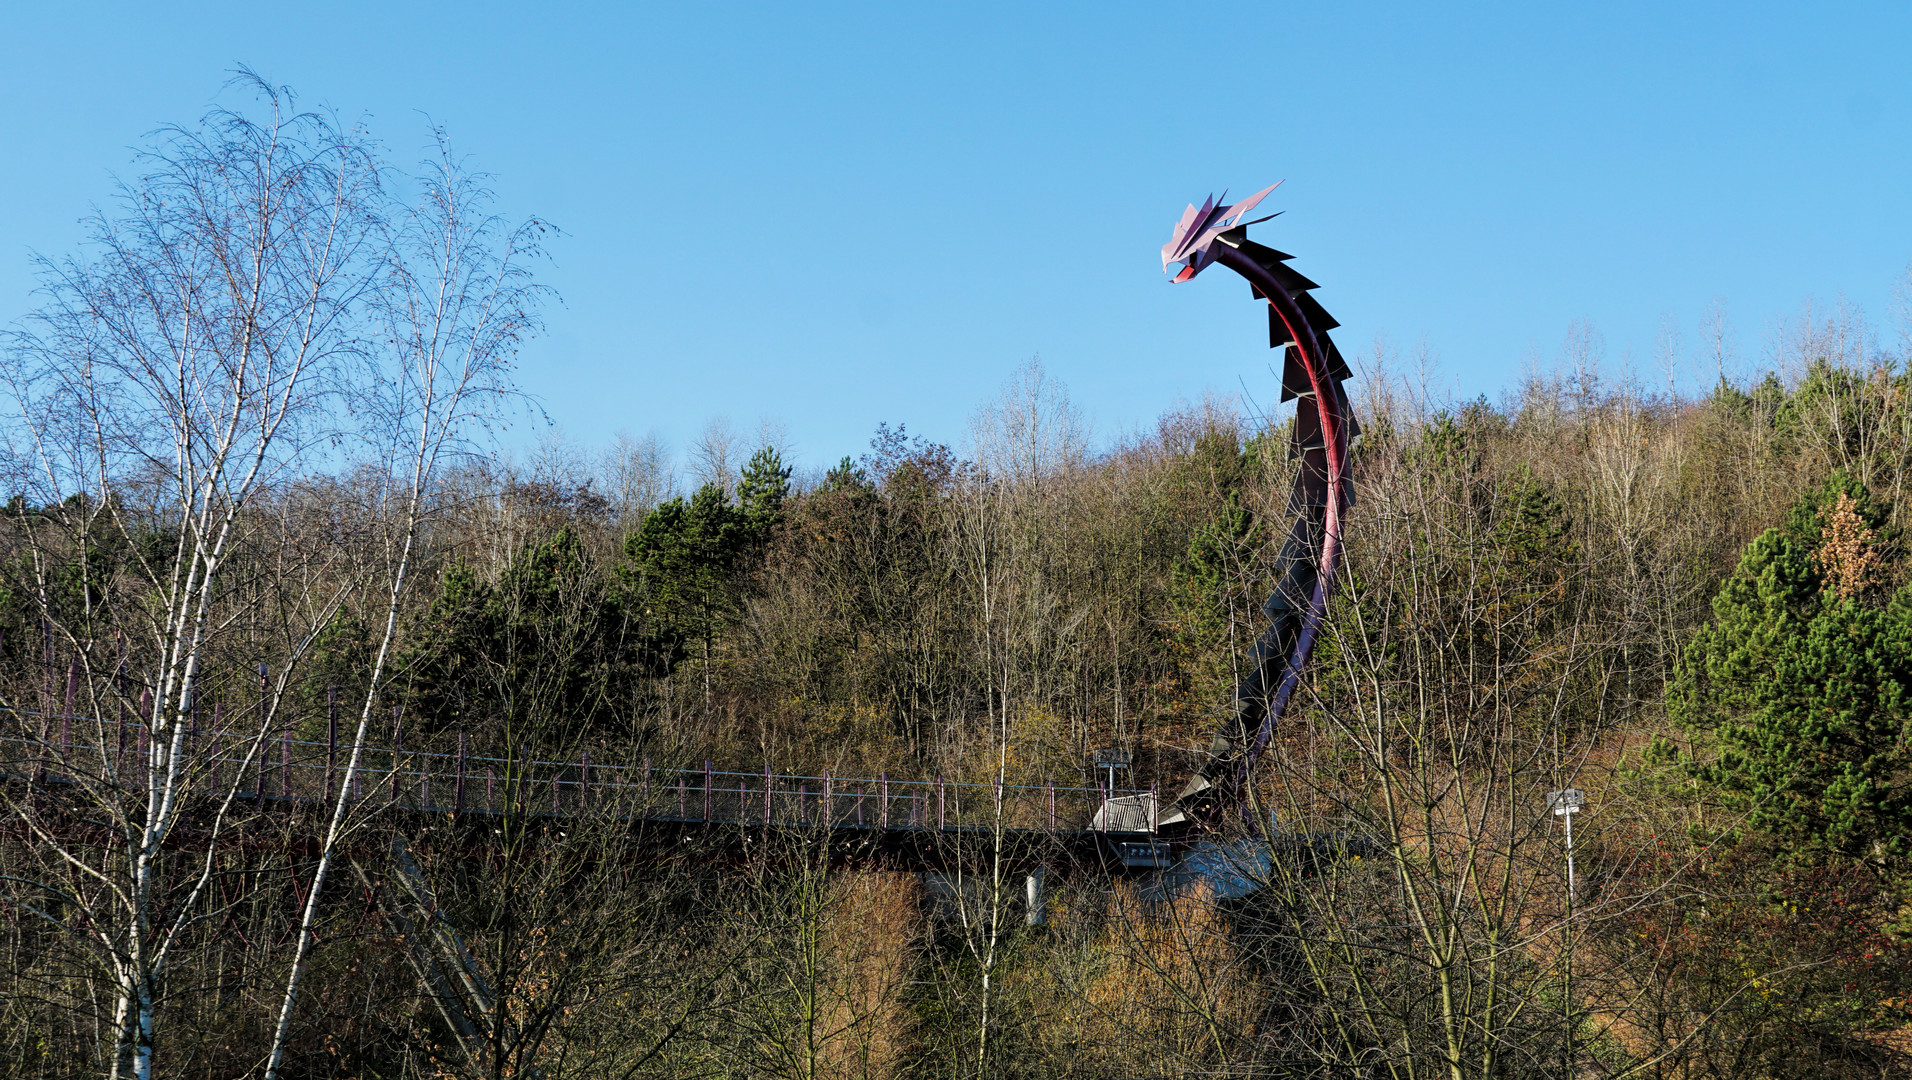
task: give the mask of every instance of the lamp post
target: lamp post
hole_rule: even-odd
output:
[[[1584,791],[1575,787],[1548,793],[1548,803],[1554,815],[1565,818],[1566,858],[1569,911],[1575,898],[1575,886],[1572,825],[1573,815],[1581,810],[1584,804]]]
[[[1567,1073],[1571,1074],[1574,1060],[1574,1025],[1572,999],[1572,952],[1571,919],[1575,897],[1572,827],[1573,815],[1582,810],[1584,803],[1584,792],[1576,787],[1548,792],[1548,804],[1554,815],[1565,818],[1567,881],[1567,909],[1568,923],[1563,932],[1565,936],[1565,962],[1563,966],[1564,1030]]]
[[[1117,769],[1130,769],[1132,759],[1129,750],[1117,747],[1094,751],[1095,768],[1108,771],[1107,797],[1113,799],[1115,790],[1115,774]]]

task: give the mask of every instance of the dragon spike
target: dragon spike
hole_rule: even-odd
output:
[[[1232,205],[1219,204],[1215,196],[1209,196],[1199,208],[1191,203],[1173,229],[1171,240],[1162,247],[1162,261],[1165,272],[1177,264],[1181,267],[1172,280],[1178,282],[1189,280],[1207,265],[1213,262],[1212,245],[1221,234],[1237,226],[1250,210],[1278,186],[1279,182]]]

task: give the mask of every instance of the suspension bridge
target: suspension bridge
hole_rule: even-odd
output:
[[[190,725],[158,737],[147,723],[20,710],[10,713],[13,730],[0,737],[0,771],[13,786],[79,801],[136,805],[161,784],[207,808],[223,807],[228,819],[274,813],[316,823],[343,798],[349,815],[489,830],[502,815],[547,825],[587,818],[624,822],[664,842],[695,833],[738,845],[753,831],[807,830],[824,836],[855,858],[879,861],[899,869],[936,869],[976,839],[997,839],[1023,863],[1094,866],[1118,872],[1166,865],[1169,849],[1159,838],[1155,789],[1057,783],[1023,784],[930,777],[860,776],[720,768],[707,759],[696,765],[598,761],[585,751],[570,761],[539,757],[527,745],[514,754],[474,754],[462,732],[449,746],[408,746],[403,725],[395,722],[388,740],[362,748],[355,768],[335,715],[328,717],[326,739],[300,739],[288,728],[272,734]],[[202,830],[184,829],[181,844]]]

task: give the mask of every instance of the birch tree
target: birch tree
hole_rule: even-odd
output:
[[[535,219],[513,226],[490,212],[491,194],[480,177],[463,169],[440,130],[437,155],[415,181],[418,201],[394,220],[371,302],[379,341],[361,410],[370,421],[362,432],[379,482],[367,495],[376,505],[372,520],[387,523],[377,566],[379,630],[345,769],[348,779],[360,766],[385,683],[422,529],[441,504],[434,497],[445,464],[467,452],[515,396],[510,374],[518,348],[540,328],[537,312],[541,292],[531,276],[547,226]],[[311,886],[306,894],[293,964],[282,1000],[265,1074],[277,1077],[315,937],[313,929],[340,842],[358,821],[350,782],[337,785]]]
[[[23,742],[42,762],[40,790],[10,799],[9,815],[32,838],[35,861],[11,874],[33,915],[58,931],[111,985],[111,1075],[152,1076],[169,995],[186,992],[167,979],[181,943],[216,910],[206,888],[243,806],[236,797],[285,701],[291,672],[339,599],[332,546],[287,528],[289,483],[330,432],[332,398],[363,345],[360,305],[374,285],[381,176],[366,138],[323,113],[296,111],[291,95],[243,72],[239,84],[258,95],[260,118],[217,108],[195,126],[164,129],[92,225],[86,254],[41,263],[43,304],[5,354],[5,376],[15,411],[6,430],[15,471],[10,590],[38,625],[47,672],[64,669],[64,694],[47,694],[36,725],[30,700],[7,701]],[[199,691],[237,656],[272,657],[278,673],[261,679],[243,731],[221,741]],[[241,759],[229,773],[217,765],[221,756]]]

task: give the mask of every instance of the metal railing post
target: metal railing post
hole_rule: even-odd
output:
[[[214,702],[212,728],[209,741],[210,749],[209,757],[210,789],[215,792],[221,787],[222,773],[222,744],[226,743],[223,725],[223,702]],[[66,722],[70,725],[71,709]]]
[[[701,820],[706,823],[710,822],[712,814],[712,786],[713,780],[712,763],[708,759],[704,762],[703,783],[703,808]]]
[[[820,823],[826,827],[832,827],[834,820],[833,793],[833,784],[830,770],[826,767],[822,773],[823,791],[819,817]]]
[[[1048,817],[1048,830],[1052,833],[1057,829],[1057,818],[1055,788],[1054,781],[1051,779],[1046,782]]]
[[[289,714],[281,730],[280,795],[282,801],[291,797],[291,749],[292,721]]]
[[[259,662],[257,668],[259,679],[259,728],[261,735],[255,779],[255,807],[263,812],[265,801],[268,749],[270,745],[269,733],[264,726],[268,717],[269,681],[268,672],[264,662]],[[124,705],[122,688],[120,709],[122,720],[122,747],[123,741]]]
[[[184,744],[184,753],[188,769],[198,750],[199,722],[197,695],[197,680],[187,685],[187,734]],[[191,781],[189,775],[185,782],[186,789],[190,790]]]
[[[354,758],[348,758],[346,765],[348,775],[344,786],[350,793],[350,797],[355,801],[360,800],[362,796],[361,774],[359,768],[359,762]],[[219,712],[219,705],[215,704],[215,725]]]
[[[72,744],[72,723],[77,704],[78,681],[80,672],[79,662],[76,658],[70,662],[65,694],[65,707],[62,722],[62,743],[61,758],[63,767],[71,770]]]
[[[140,707],[138,742],[136,756],[141,759],[141,767],[144,772],[143,783],[150,784],[151,777],[153,749],[151,737],[151,711],[152,693],[150,689],[142,689],[140,700]]]
[[[461,729],[458,734],[458,742],[453,816],[455,821],[462,822],[464,814],[467,764],[467,733]]]
[[[399,780],[403,751],[402,707],[393,706],[394,737],[391,755],[391,770],[389,780],[389,803],[396,804],[399,787]]]
[[[336,764],[338,715],[336,689],[328,686],[328,714],[327,755],[324,782],[324,795],[322,801],[329,803],[332,795]]]
[[[940,773],[937,778],[937,826],[939,830],[946,828],[946,815],[945,784],[944,778]]]
[[[887,829],[889,822],[889,811],[890,801],[889,782],[886,771],[882,771],[879,778],[879,828]]]

